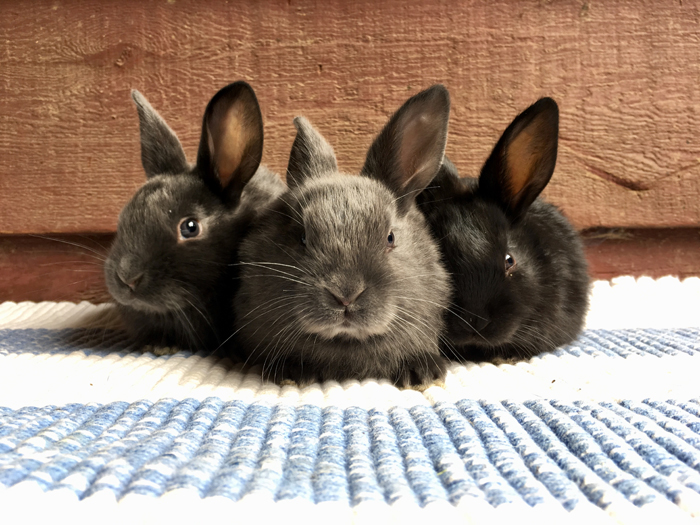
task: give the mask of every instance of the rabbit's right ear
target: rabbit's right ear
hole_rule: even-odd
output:
[[[556,102],[550,98],[542,98],[528,108],[515,118],[502,135],[482,169],[479,179],[479,193],[499,204],[512,221],[516,221],[523,216],[529,207],[549,182],[555,167],[557,154],[559,114]]]
[[[447,140],[450,99],[447,89],[439,83],[413,96],[397,110],[372,144],[368,152],[362,173],[385,183],[397,197],[396,203],[400,212],[406,212],[419,193],[429,185],[442,165]]]
[[[197,171],[212,188],[221,191],[229,204],[236,205],[244,187],[257,170],[261,162],[263,150],[263,124],[261,111],[253,89],[246,82],[238,81],[223,88],[213,97],[207,106],[203,119],[202,131],[197,159]]]
[[[333,149],[324,138],[310,123],[306,118],[299,116],[294,119],[294,124],[297,129],[297,133],[291,150],[286,179],[289,187],[299,186],[307,177],[313,177],[337,171],[337,162]]]
[[[142,164],[148,178],[162,174],[178,174],[188,171],[188,166],[184,152],[178,138],[162,118],[153,108],[142,94],[136,90],[131,90],[131,96],[137,107],[140,127]]]

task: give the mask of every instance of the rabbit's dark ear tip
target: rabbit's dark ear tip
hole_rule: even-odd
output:
[[[442,84],[437,83],[433,85],[426,90],[426,91],[434,93],[438,93],[443,94],[449,96],[449,93],[446,87]]]
[[[556,102],[551,97],[545,97],[540,99],[533,105],[538,111],[547,112],[558,114],[558,106]]]
[[[423,93],[425,100],[430,100],[438,103],[442,105],[446,108],[449,108],[450,104],[450,97],[449,92],[445,86],[441,84],[436,84],[426,89]]]
[[[224,87],[220,89],[218,93],[222,94],[226,93],[227,94],[232,92],[239,93],[240,91],[244,91],[254,95],[254,91],[252,87],[246,82],[242,80],[238,80],[230,83]]]
[[[238,80],[238,81],[232,83],[231,86],[237,86],[246,89],[250,91],[254,91],[251,85],[247,82],[242,80]]]

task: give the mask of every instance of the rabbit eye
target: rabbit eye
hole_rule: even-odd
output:
[[[516,266],[516,262],[514,258],[509,254],[506,254],[505,259],[505,267],[506,275],[511,275],[514,270]]]
[[[395,236],[392,231],[390,231],[387,237],[387,248],[392,250],[395,246]]]
[[[301,241],[302,245],[306,246],[307,243],[306,238],[305,232],[303,232],[301,236]]]
[[[185,240],[187,240],[198,236],[201,232],[201,228],[199,223],[196,219],[192,218],[187,218],[182,220],[179,226],[180,237]]]

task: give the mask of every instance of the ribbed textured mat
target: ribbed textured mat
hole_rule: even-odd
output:
[[[321,523],[503,522],[572,523],[682,523],[700,518],[700,328],[588,329],[575,344],[522,363],[453,365],[445,382],[421,392],[397,389],[383,381],[328,383],[301,389],[262,382],[256,370],[242,370],[224,357],[158,349],[157,353],[130,348],[106,308],[86,305],[0,305],[5,322],[0,332],[0,488],[1,513],[20,512],[23,520],[68,515],[73,521],[148,523],[174,521]],[[36,326],[43,315],[51,325],[48,329]]]

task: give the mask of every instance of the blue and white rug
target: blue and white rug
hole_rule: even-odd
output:
[[[682,523],[700,520],[700,279],[621,279],[594,285],[588,328],[575,344],[522,363],[452,365],[445,382],[422,391],[400,390],[383,381],[324,383],[303,389],[261,382],[256,370],[244,372],[223,358],[166,349],[130,349],[108,305],[53,303],[0,303],[0,522],[56,521],[115,523],[435,523]]]

